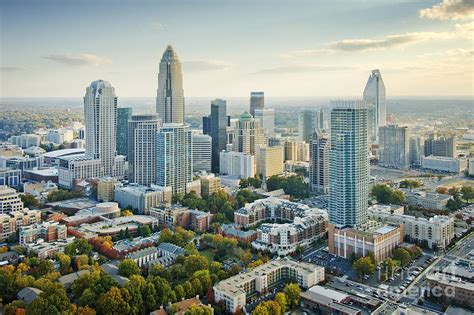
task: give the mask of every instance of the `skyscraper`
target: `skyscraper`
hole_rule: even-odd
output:
[[[260,126],[260,122],[256,120],[246,111],[239,119],[238,126],[238,132],[235,140],[233,144],[234,146],[234,151],[242,152],[246,154],[255,155],[257,146],[265,146],[265,141],[264,130]]]
[[[184,124],[185,120],[184,116],[185,112],[184,93],[182,79],[181,64],[177,55],[172,46],[167,46],[159,65],[158,84],[156,104],[156,111],[163,123],[177,123]]]
[[[117,108],[117,126],[116,143],[117,155],[124,155],[128,157],[128,122],[131,118],[132,114],[132,108]]]
[[[275,122],[275,111],[274,109],[270,109],[266,108],[268,109],[255,109],[254,116],[254,118],[260,121],[260,125],[264,130],[266,135],[269,135],[274,134]]]
[[[310,188],[313,193],[322,194],[327,194],[329,191],[329,139],[323,134],[319,128],[313,133],[313,136],[310,142],[310,165],[309,172]]]
[[[430,134],[428,138],[424,142],[424,156],[428,156],[432,155],[437,156],[451,157],[453,158],[457,156],[456,149],[456,139],[453,137],[445,138],[447,137],[438,137],[434,134]]]
[[[84,112],[86,139],[86,156],[96,159],[100,159],[101,166],[105,175],[113,176],[113,171],[114,161],[116,153],[117,108],[117,97],[114,89],[108,81],[98,80],[91,83],[91,84],[86,90],[86,94],[84,97]]]
[[[211,136],[202,134],[193,134],[192,139],[192,145],[193,149],[192,154],[193,168],[193,172],[204,171],[211,172],[212,150],[212,140]]]
[[[148,114],[146,115],[133,115],[128,123],[129,135],[129,146],[128,150],[129,154],[129,182],[141,185],[148,186],[155,183],[157,171],[156,167],[157,163],[157,133],[161,124],[157,114]]]
[[[329,219],[331,223],[338,227],[348,226],[353,227],[365,223],[367,218],[369,170],[367,136],[367,109],[362,101],[332,101],[331,120],[331,132],[329,162],[329,190],[330,194],[329,203]]]
[[[314,132],[318,126],[319,121],[318,118],[318,114],[316,111],[310,110],[304,110],[300,113],[299,120],[299,135],[300,139],[306,141],[308,144]]]
[[[221,99],[216,99],[211,101],[210,130],[211,130],[210,134],[212,138],[212,171],[215,173],[219,173],[219,168],[220,152],[226,149],[227,139],[227,122],[226,105],[226,101]]]
[[[396,125],[387,125],[379,128],[379,165],[381,166],[393,168],[399,168],[404,169],[410,167],[410,156],[409,152],[410,148],[409,135],[409,131],[408,127],[399,127]]]
[[[368,134],[369,140],[373,143],[378,142],[378,128],[386,125],[386,92],[384,83],[379,70],[373,70],[369,78],[363,93],[363,99],[367,107],[368,117]]]
[[[410,150],[409,148],[410,154],[410,162],[412,165],[419,166],[421,165],[421,156],[424,155],[424,139],[421,137],[411,137],[410,140]]]
[[[188,183],[192,181],[192,133],[185,125],[176,123],[166,123],[160,128],[157,134],[157,184],[160,186],[171,186],[173,194],[185,194]]]
[[[263,109],[264,107],[264,92],[251,92],[250,99],[250,113],[253,117],[255,114],[255,109]]]

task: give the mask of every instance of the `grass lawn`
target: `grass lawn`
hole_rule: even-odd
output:
[[[208,249],[200,251],[200,254],[204,256],[210,263],[211,261],[212,263],[213,259],[215,253],[214,250],[210,249]]]

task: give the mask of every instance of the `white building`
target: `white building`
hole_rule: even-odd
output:
[[[470,175],[474,175],[474,158],[470,158],[468,164],[469,162],[468,173]]]
[[[171,203],[172,193],[171,187],[162,187],[151,185],[151,187],[132,184],[128,186],[116,187],[114,193],[114,201],[118,202],[121,208],[130,206],[134,209],[137,209],[141,213],[147,213],[152,207],[156,207],[164,203]]]
[[[22,134],[24,135],[14,136],[10,137],[9,142],[15,145],[19,146],[24,149],[26,149],[32,146],[36,146],[37,147],[40,145],[41,141],[41,136],[34,134]]]
[[[74,134],[73,130],[69,129],[65,129],[63,128],[61,129],[49,130],[47,135],[46,136],[46,141],[51,142],[57,144],[63,144],[64,142],[71,141],[74,139]]]
[[[180,193],[185,194],[188,185],[192,180],[192,132],[184,125],[176,123],[165,123],[159,130],[157,136],[157,175],[156,184],[163,187],[172,187],[173,194]]]
[[[204,171],[211,172],[212,156],[212,137],[208,135],[197,134],[193,134],[192,139],[193,153],[192,151],[193,163],[193,172]]]
[[[462,158],[455,158],[439,156],[434,156],[433,155],[426,157],[422,157],[421,164],[422,168],[427,169],[446,172],[455,173],[460,173],[467,169],[467,160]]]
[[[254,118],[259,121],[260,121],[260,125],[264,130],[265,134],[269,135],[274,133],[275,125],[275,110],[273,109],[260,109],[256,108],[255,111]]]
[[[12,212],[17,211],[23,210],[23,206],[24,206],[22,201],[15,189],[4,186],[0,186],[0,214],[7,214]]]
[[[220,174],[227,175],[242,178],[254,177],[255,173],[255,159],[254,155],[246,154],[242,152],[228,151],[221,151],[220,154]]]
[[[427,192],[418,190],[411,190],[400,188],[405,194],[407,204],[413,206],[420,207],[425,209],[436,210],[442,210],[446,209],[447,204],[449,200],[453,198],[452,196],[444,194],[432,193]]]
[[[379,127],[379,165],[384,167],[405,169],[410,166],[410,155],[409,151],[410,147],[409,135],[409,131],[408,127],[399,127],[396,125],[388,125]]]
[[[259,295],[266,293],[275,286],[283,281],[291,281],[295,282],[304,289],[309,288],[325,280],[325,276],[324,267],[309,263],[295,261],[288,258],[282,259],[274,259],[247,272],[240,273],[234,276],[216,283],[213,288],[216,302],[223,302],[227,312],[233,313],[247,304],[247,296],[256,294]]]
[[[284,170],[284,151],[282,146],[274,146],[272,147],[257,147],[256,153],[257,165],[257,174],[262,174],[263,177],[268,178],[272,176],[282,174]]]
[[[446,216],[435,216],[429,219],[416,217],[398,213],[392,213],[386,209],[381,207],[374,206],[369,209],[368,215],[370,219],[386,223],[403,224],[403,230],[408,242],[421,242],[426,241],[429,247],[433,249],[433,245],[439,248],[445,248],[450,244],[454,237],[454,218]]]
[[[146,115],[133,115],[128,122],[128,168],[129,182],[147,186],[156,183],[157,169],[157,133],[161,124],[157,114],[148,114]]]
[[[256,148],[259,146],[265,146],[265,138],[264,131],[261,127],[259,121],[254,119],[249,113],[245,112],[245,113],[241,115],[239,119],[238,132],[235,140],[233,144],[233,151],[242,152],[247,154],[256,155]]]
[[[181,69],[181,64],[177,55],[172,46],[167,46],[159,65],[158,84],[156,103],[156,111],[163,123],[172,123],[185,124],[185,106],[183,86],[183,79]]]

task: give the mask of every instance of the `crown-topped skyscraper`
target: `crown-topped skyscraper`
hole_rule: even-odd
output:
[[[184,116],[185,114],[184,94],[182,80],[181,63],[173,47],[168,45],[163,55],[159,65],[158,84],[156,104],[156,110],[163,123],[175,123],[184,124],[185,120]]]

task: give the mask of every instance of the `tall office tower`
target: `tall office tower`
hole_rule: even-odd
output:
[[[305,162],[309,161],[309,153],[310,149],[309,144],[304,141],[300,140],[294,140],[286,139],[284,142],[284,155],[285,161],[300,161]]]
[[[442,137],[438,137],[434,134],[430,134],[428,138],[424,142],[424,155],[427,156],[433,155],[436,156],[450,157],[454,158],[457,154],[456,149],[456,141],[454,137],[448,137],[450,138]]]
[[[226,105],[226,101],[221,99],[216,99],[211,101],[211,132],[210,134],[212,138],[212,171],[215,173],[219,173],[219,168],[220,152],[226,149],[227,139],[227,122]]]
[[[128,159],[129,163],[129,182],[141,185],[148,186],[156,183],[157,165],[156,166],[157,154],[157,133],[160,127],[161,122],[157,114],[148,114],[144,115],[133,115],[128,123],[129,135],[129,147],[128,149],[129,155]]]
[[[239,119],[238,125],[238,129],[236,138],[233,143],[234,151],[241,152],[252,155],[256,155],[256,148],[259,146],[265,146],[265,141],[264,130],[260,126],[259,121],[254,119],[248,112],[244,112]]]
[[[171,186],[173,194],[185,194],[188,183],[192,181],[192,133],[185,125],[176,123],[166,123],[160,128],[157,134],[157,184],[162,187]]]
[[[387,125],[379,128],[379,165],[385,167],[405,169],[410,166],[410,152],[409,131],[408,127],[399,127],[396,125]]]
[[[128,122],[131,118],[132,114],[132,108],[117,108],[117,126],[116,143],[117,155],[123,155],[128,157]]]
[[[212,140],[211,136],[202,134],[193,134],[192,139],[192,150],[193,172],[202,171],[211,172],[212,168],[211,169],[212,153]]]
[[[158,84],[156,106],[156,111],[163,123],[177,123],[184,124],[185,106],[183,86],[182,79],[181,64],[177,55],[172,46],[168,46],[163,55],[159,65]]]
[[[256,167],[257,174],[261,174],[263,178],[268,178],[272,176],[282,174],[284,170],[284,163],[283,159],[284,155],[284,151],[282,146],[276,146],[272,147],[257,147],[256,156],[256,161],[257,169]]]
[[[203,125],[202,130],[204,135],[210,135],[211,133],[211,117],[209,116],[203,116],[202,119],[202,123]]]
[[[299,135],[300,139],[306,141],[308,144],[314,132],[318,126],[318,116],[316,111],[310,110],[304,110],[300,113],[299,120]]]
[[[264,107],[264,92],[251,92],[250,97],[250,113],[253,117],[255,113],[256,108],[257,109],[263,109]]]
[[[84,112],[86,139],[86,156],[95,159],[100,159],[100,163],[104,176],[113,176],[114,163],[116,152],[117,109],[117,97],[114,89],[108,81],[98,80],[91,83],[91,84],[86,90],[86,94],[84,98]]]
[[[324,114],[322,109],[320,109],[319,114],[319,119],[318,128],[321,130],[325,129],[324,128]]]
[[[310,143],[310,165],[309,172],[310,188],[313,193],[320,194],[327,194],[329,191],[329,149],[330,147],[329,142],[329,138],[323,134],[319,128],[313,133],[313,136]]]
[[[354,227],[364,223],[367,219],[368,197],[369,163],[368,159],[367,116],[367,109],[362,101],[332,101],[331,120],[331,131],[329,161],[329,190],[330,194],[329,203],[329,218],[331,223],[338,227],[348,226]]]
[[[363,99],[367,107],[368,117],[368,135],[370,143],[374,143],[378,142],[378,135],[379,127],[386,125],[386,92],[384,83],[379,70],[373,70],[369,78],[363,93]]]
[[[421,137],[411,137],[410,140],[410,162],[412,165],[419,166],[421,165],[421,157],[423,153],[424,155],[424,139]]]
[[[260,125],[264,130],[265,134],[270,135],[274,133],[275,123],[275,113],[274,109],[255,109],[255,111],[254,118],[260,121]]]

